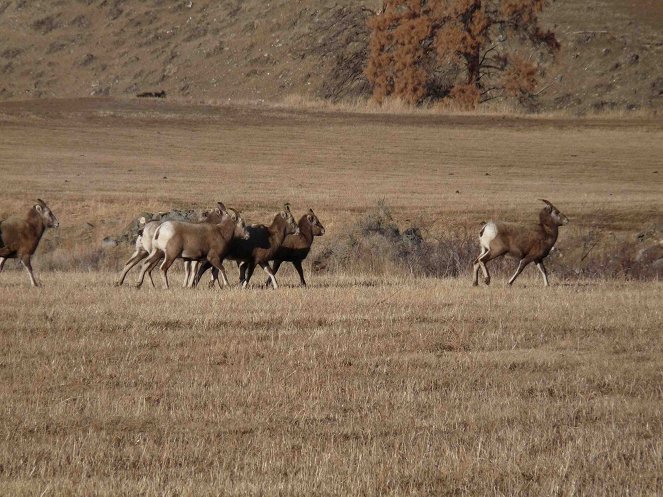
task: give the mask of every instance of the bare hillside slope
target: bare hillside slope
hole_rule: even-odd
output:
[[[230,0],[219,2],[192,0],[165,1],[95,0],[0,0],[0,100],[39,97],[77,97],[95,95],[132,95],[144,91],[166,90],[168,96],[210,100],[279,100],[288,95],[340,99],[370,94],[363,72],[368,34],[365,24],[369,9],[377,9],[382,2],[374,0],[303,1],[281,0],[266,2],[254,0]],[[566,108],[585,110],[661,108],[663,95],[663,8],[658,0],[592,0],[588,2],[556,2],[545,13],[545,24],[553,26],[564,46],[558,64],[547,72],[538,103],[541,109]]]

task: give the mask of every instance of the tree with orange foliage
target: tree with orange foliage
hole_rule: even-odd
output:
[[[461,106],[472,107],[481,102],[505,95],[524,97],[531,94],[536,86],[541,69],[534,59],[556,54],[559,44],[553,32],[541,30],[538,15],[550,0],[385,0],[382,10],[369,18],[368,24],[371,31],[370,50],[366,74],[373,87],[373,97],[380,102],[391,95],[413,104],[448,96],[458,101]]]

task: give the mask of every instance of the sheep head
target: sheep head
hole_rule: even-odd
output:
[[[544,208],[541,213],[542,215],[546,215],[552,220],[555,225],[560,226],[568,224],[569,220],[568,217],[563,214],[550,202],[544,199],[539,199],[547,205]]]
[[[43,200],[37,198],[37,202],[33,208],[41,218],[43,222],[46,227],[53,227],[57,228],[59,226],[59,222],[57,218]]]

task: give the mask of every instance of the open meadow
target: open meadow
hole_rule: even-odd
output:
[[[634,250],[659,235],[663,221],[663,122],[655,117],[575,119],[468,114],[349,112],[268,106],[217,106],[115,99],[0,102],[0,218],[27,210],[37,198],[44,198],[60,220],[60,228],[47,232],[32,262],[43,288],[31,289],[25,272],[10,260],[0,276],[0,495],[661,495],[663,488],[663,286],[655,271],[632,272],[621,247]],[[249,290],[236,288],[237,270],[230,267],[231,290],[162,288],[157,274],[157,289],[112,286],[132,247],[129,243],[102,249],[102,239],[119,237],[140,213],[212,207],[219,200],[242,211],[248,221],[265,223],[288,201],[296,218],[312,207],[327,230],[313,245],[311,261],[347,243],[348,236],[381,201],[401,231],[415,226],[426,240],[476,239],[482,220],[534,221],[542,205],[538,198],[550,199],[572,221],[562,229],[550,269],[552,287],[544,288],[537,270],[530,266],[510,289],[504,283],[517,264],[509,260],[488,287],[473,288],[468,264],[456,277],[419,277],[417,269],[373,254],[361,263],[304,264],[309,286],[301,289],[292,266],[280,270],[278,291],[260,288],[264,275],[257,270]]]

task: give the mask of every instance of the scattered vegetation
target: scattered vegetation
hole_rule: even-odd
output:
[[[473,230],[467,228],[451,229],[435,239],[427,235],[427,229],[422,226],[411,225],[404,229],[399,228],[392,211],[383,200],[376,207],[370,210],[339,237],[321,242],[323,248],[313,260],[313,270],[320,272],[360,272],[366,274],[405,274],[414,276],[469,279],[472,265],[479,253],[478,237],[480,226]],[[654,227],[645,232],[650,233],[648,244],[645,240],[616,238],[605,234],[600,230],[591,230],[584,233],[566,229],[560,236],[562,249],[554,249],[547,261],[553,279],[577,280],[582,279],[603,279],[654,280],[663,278],[663,255],[658,248],[658,239],[663,240],[663,228],[659,231]],[[515,271],[517,265],[515,259],[507,258],[491,261],[491,271],[501,276],[510,275]]]

